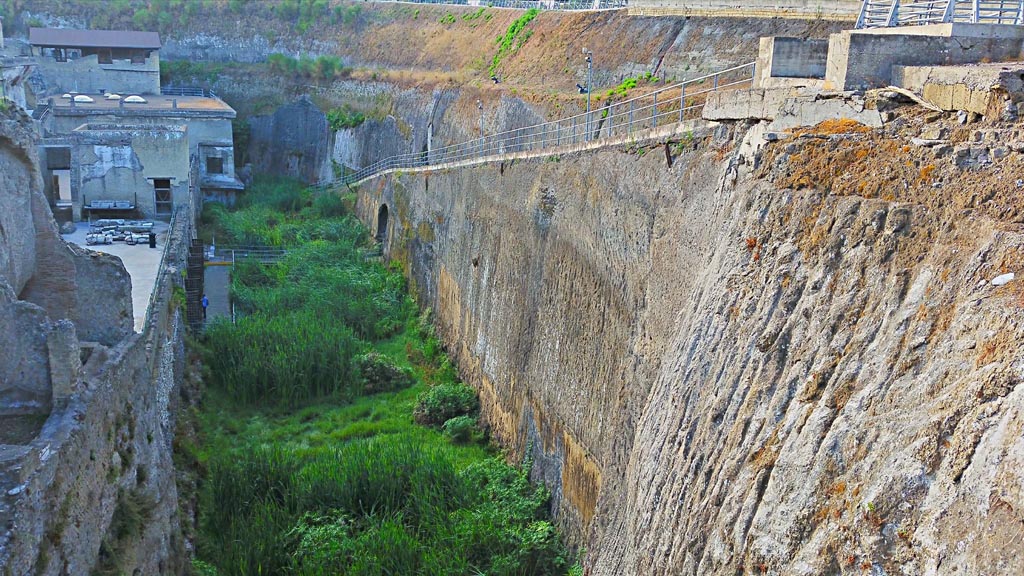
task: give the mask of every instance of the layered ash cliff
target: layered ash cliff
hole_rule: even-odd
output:
[[[398,220],[385,242],[389,255],[406,263],[422,302],[434,307],[443,334],[465,377],[478,387],[491,432],[518,456],[533,455],[534,475],[552,488],[559,517],[576,542],[586,546],[591,574],[654,574],[1015,573],[1024,571],[1018,552],[1024,527],[1024,356],[1024,283],[1019,279],[996,286],[991,280],[1024,267],[1024,200],[1019,179],[1024,163],[1016,127],[996,124],[961,127],[904,107],[884,128],[872,130],[847,121],[830,122],[767,142],[745,124],[719,125],[690,139],[390,177],[363,185],[359,210],[372,226],[383,203]],[[912,138],[940,127],[947,141],[918,146]]]

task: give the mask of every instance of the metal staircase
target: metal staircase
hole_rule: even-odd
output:
[[[933,0],[915,1],[893,0],[864,0],[857,20],[856,29],[863,29],[947,23],[968,23],[1024,25],[1024,0]]]

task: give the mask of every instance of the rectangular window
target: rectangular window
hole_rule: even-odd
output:
[[[58,48],[53,50],[53,56],[57,62],[63,62],[67,61],[64,50]]]
[[[155,195],[155,204],[157,214],[170,214],[173,208],[172,197],[171,183],[169,179],[154,179],[153,183]]]
[[[136,49],[131,51],[131,60],[132,64],[145,64],[146,58],[146,51],[140,49]]]
[[[224,174],[223,159],[218,157],[207,157],[206,163],[207,165],[207,174]]]
[[[103,64],[112,64],[112,54],[110,49],[101,49],[97,51],[98,59],[98,63]]]
[[[70,147],[46,147],[46,158],[47,168],[51,170],[65,170],[70,169]]]

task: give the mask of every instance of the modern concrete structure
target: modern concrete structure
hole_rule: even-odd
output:
[[[160,94],[159,63],[160,38],[155,32],[29,28],[29,39],[32,55],[37,57],[40,75],[44,83],[38,92],[41,96],[75,91],[85,93],[115,92],[133,94]]]
[[[892,85],[894,66],[944,65],[1016,60],[1021,57],[1024,38],[1024,26],[999,24],[954,23],[852,30],[830,35],[824,86],[837,90],[858,90]]]
[[[900,77],[895,71],[901,66],[942,66],[1019,60],[1024,44],[1024,26],[1001,24],[950,23],[847,30],[831,35],[828,40],[808,40],[778,37],[762,39],[755,78],[755,88],[811,86],[840,91],[861,90],[899,85]]]

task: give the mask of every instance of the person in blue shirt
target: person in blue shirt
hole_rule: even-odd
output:
[[[203,317],[205,321],[207,314],[207,309],[209,304],[209,300],[205,294],[203,294],[202,297],[201,301],[203,313]]]

